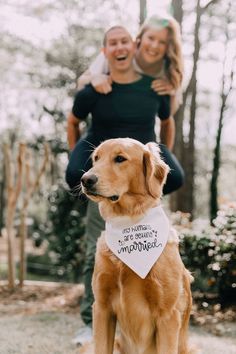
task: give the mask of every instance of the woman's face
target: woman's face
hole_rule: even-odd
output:
[[[169,29],[165,28],[159,30],[153,29],[150,29],[152,28],[146,30],[142,36],[140,43],[138,43],[138,48],[137,55],[141,57],[143,61],[147,63],[148,64],[153,64],[163,59],[167,51],[168,43],[168,30]]]

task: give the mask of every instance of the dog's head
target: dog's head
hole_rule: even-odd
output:
[[[149,143],[145,145],[133,139],[127,138],[120,138],[116,139],[111,139],[104,142],[96,148],[92,155],[93,163],[93,167],[83,175],[81,180],[82,190],[90,199],[99,202],[102,214],[106,219],[107,213],[103,209],[109,210],[108,214],[112,213],[118,215],[131,215],[140,214],[150,207],[161,197],[162,189],[169,171],[169,168],[160,157],[158,145],[154,143]]]

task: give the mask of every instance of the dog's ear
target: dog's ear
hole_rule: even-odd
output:
[[[143,161],[144,174],[146,183],[146,187],[148,192],[152,197],[157,198],[161,197],[163,185],[166,181],[167,175],[170,169],[166,163],[161,159],[160,155],[160,151],[158,145],[154,143],[149,143],[145,145],[147,150],[144,152]]]

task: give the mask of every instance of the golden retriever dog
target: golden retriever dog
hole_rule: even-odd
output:
[[[93,320],[94,350],[95,354],[110,354],[114,353],[129,354],[185,354],[190,353],[187,342],[188,323],[192,304],[190,285],[192,278],[184,266],[180,257],[178,246],[178,239],[173,229],[167,227],[167,218],[161,209],[160,202],[162,191],[169,169],[160,156],[158,146],[153,143],[143,144],[135,140],[127,138],[105,140],[93,153],[93,167],[82,176],[81,183],[83,192],[92,200],[98,202],[101,215],[106,221],[106,229],[98,240],[93,279],[92,284],[95,300],[93,307]],[[157,231],[153,230],[146,220],[150,213],[150,224],[156,223]],[[115,340],[116,323],[119,324],[119,339]],[[123,261],[119,254],[123,252],[130,259]],[[115,250],[111,249],[116,242],[116,238],[120,238]],[[162,237],[161,232],[167,234],[166,241]]]

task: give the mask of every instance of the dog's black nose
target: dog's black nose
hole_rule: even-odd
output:
[[[84,187],[88,189],[92,188],[97,183],[98,179],[96,175],[92,174],[90,175],[84,174],[81,179],[81,182]]]

